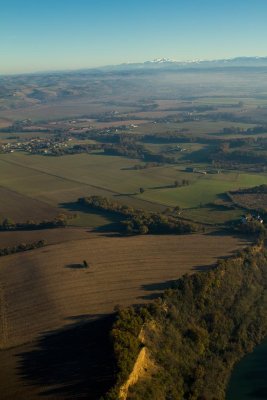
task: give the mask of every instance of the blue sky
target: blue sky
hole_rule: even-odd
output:
[[[0,0],[0,73],[11,73],[63,69],[71,69],[129,62],[140,62],[166,56],[177,60],[222,58],[240,56],[267,56],[267,1],[263,0],[114,0]]]

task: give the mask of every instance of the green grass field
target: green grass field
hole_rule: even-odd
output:
[[[122,203],[150,210],[159,210],[169,206],[179,206],[186,209],[196,208],[215,201],[218,194],[231,190],[267,183],[267,174],[254,174],[232,172],[205,175],[185,172],[183,167],[170,165],[140,170],[134,170],[130,168],[140,161],[121,157],[87,154],[58,157],[49,157],[23,154],[18,152],[0,156],[0,186],[25,196],[29,199],[38,200],[51,206],[60,208],[64,208],[77,212],[67,205],[74,202],[81,196],[98,195],[112,197]],[[97,215],[93,217],[78,210],[79,217],[75,223],[79,225],[90,225],[95,226],[111,222],[108,218]],[[177,188],[173,187],[175,179],[181,182],[182,178],[188,180],[190,185]],[[199,212],[203,219],[203,211],[207,209],[206,218],[210,214],[207,208]],[[146,190],[143,194],[138,193],[141,186]],[[17,205],[22,208],[22,203]],[[5,214],[3,209],[0,214]]]
[[[178,205],[183,208],[188,208],[197,207],[214,201],[217,195],[236,188],[250,187],[262,184],[267,183],[267,175],[240,173],[233,172],[235,173],[210,174],[204,175],[193,173],[179,173],[178,171],[177,177],[183,176],[187,176],[191,184],[188,186],[177,188],[171,188],[152,190],[147,190],[141,197],[153,201],[172,206]]]

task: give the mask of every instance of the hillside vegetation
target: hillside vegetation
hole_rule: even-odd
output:
[[[267,252],[258,246],[240,253],[237,257],[224,261],[220,261],[217,268],[206,273],[182,277],[176,284],[176,288],[166,291],[163,296],[152,304],[139,310],[131,309],[122,311],[113,329],[114,346],[118,367],[118,382],[116,387],[111,390],[106,399],[117,399],[120,385],[126,380],[141,348],[145,345],[157,366],[149,379],[141,379],[130,390],[126,399],[137,400],[184,400],[223,400],[230,373],[235,363],[246,353],[252,350],[267,334],[267,317],[266,313],[267,299]],[[139,334],[142,329],[145,340],[141,343]]]

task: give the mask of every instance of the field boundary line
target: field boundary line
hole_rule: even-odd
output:
[[[39,199],[40,198],[35,198],[25,194],[9,188],[9,187],[2,185],[0,185],[0,190],[1,188],[3,189],[10,192],[15,194],[29,199],[37,202],[40,203],[44,204],[46,206],[51,206],[49,207],[53,208],[57,209],[59,207],[54,206],[49,203]],[[60,210],[61,209],[57,210],[60,211]]]
[[[83,182],[69,178],[64,177],[59,175],[47,172],[37,168],[26,166],[20,163],[12,161],[9,161],[1,159],[0,161],[4,162],[8,164],[15,165],[20,167],[38,172],[45,175],[51,176],[64,181],[71,182],[73,183],[91,187],[99,190],[99,189],[110,193],[114,195],[122,195],[124,194],[120,192],[117,192],[113,190],[100,186],[94,185],[89,183]],[[168,205],[163,203],[154,202],[150,200],[142,199],[138,198],[138,201],[150,204],[168,207]],[[134,197],[130,195],[124,195],[126,197],[133,199]],[[21,192],[17,192],[15,193],[19,193]],[[46,203],[44,204],[48,204],[50,203]],[[30,196],[27,197],[31,198]]]

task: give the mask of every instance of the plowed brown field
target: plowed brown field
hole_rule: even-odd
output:
[[[107,365],[112,365],[107,361],[108,351],[105,346],[108,341],[101,326],[93,325],[60,333],[63,327],[67,328],[77,321],[111,313],[118,304],[125,306],[130,304],[146,302],[170,285],[170,281],[175,280],[185,273],[190,273],[201,267],[205,268],[214,264],[219,256],[226,256],[247,244],[247,240],[229,236],[212,235],[156,236],[114,237],[99,236],[90,233],[88,239],[82,238],[85,233],[80,232],[75,239],[55,244],[39,249],[0,258],[0,359],[0,374],[1,400],[34,400],[43,398],[54,399],[98,399],[110,382],[111,378]],[[86,259],[90,267],[81,269],[79,265]],[[50,236],[51,244],[60,239]]]
[[[70,318],[83,314],[110,313],[117,304],[125,305],[141,302],[157,290],[157,283],[162,288],[162,283],[179,278],[182,274],[192,271],[197,267],[214,263],[218,256],[226,256],[245,242],[239,239],[227,236],[195,235],[185,236],[142,236],[118,238],[114,237],[97,237],[89,239],[75,240],[27,252],[0,258],[0,281],[2,297],[1,305],[2,309],[0,326],[5,327],[4,332],[0,329],[0,347],[4,348],[18,345],[30,341],[42,332],[60,327]],[[86,259],[90,268],[79,268],[79,264]]]

